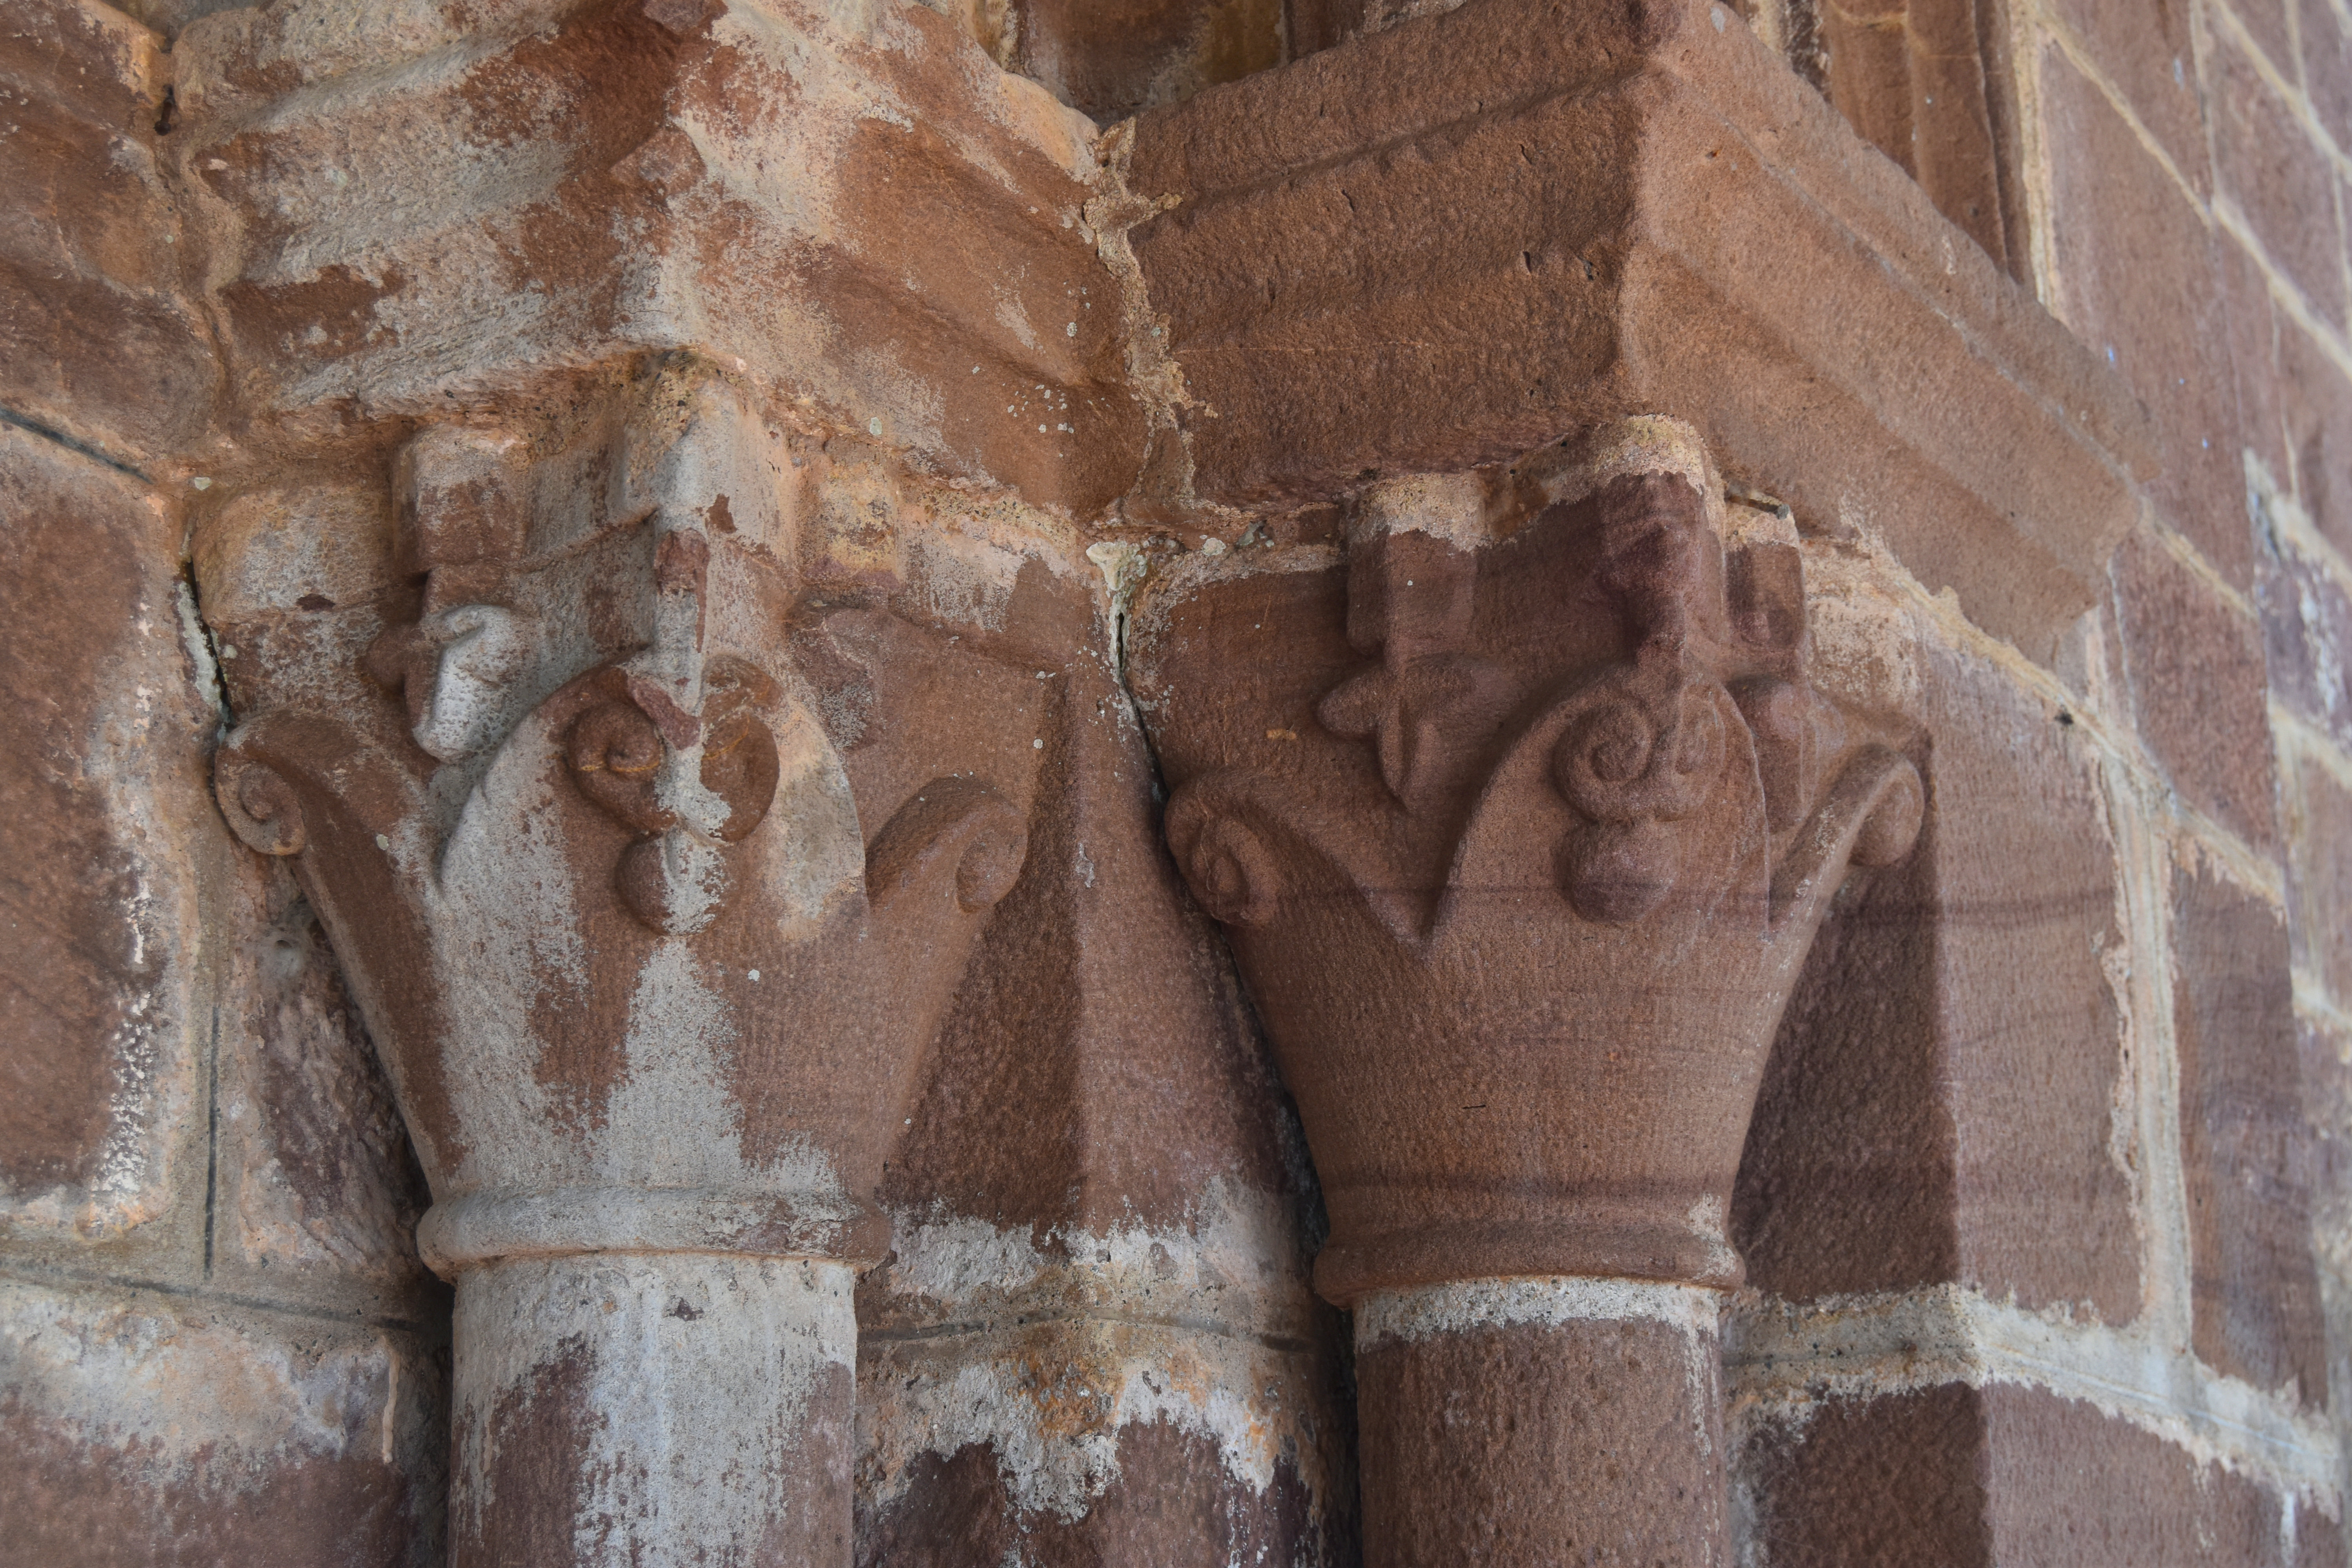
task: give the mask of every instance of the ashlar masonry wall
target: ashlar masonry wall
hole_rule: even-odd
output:
[[[1883,6],[989,3],[16,0],[0,13],[0,789],[10,826],[0,889],[0,1563],[131,1563],[701,1561],[954,1564],[1404,1563],[1589,1525],[1593,1562],[1653,1547],[1739,1564],[2345,1563],[2352,1446],[2352,12],[2336,0],[2014,0]],[[1338,778],[1469,816],[1493,675],[1416,697],[1406,648],[1555,678],[1635,653],[1574,643],[1643,595],[1732,618],[1722,733],[1772,739],[1766,663],[1914,815],[1853,818],[1777,1026],[1753,1042],[1754,1118],[1707,1122],[1738,1171],[1685,1225],[1696,1262],[1518,1246],[1523,1213],[1469,1278],[1316,1272],[1327,1236],[1359,1241],[1326,1109],[1387,1081],[1327,1068],[1348,1032],[1315,1022],[1286,818]],[[743,1016],[820,962],[909,1040],[794,1003],[782,1037],[889,1046],[824,1220],[541,1243],[456,1227],[470,1113],[422,1100],[405,978],[287,830],[274,785],[216,795],[221,766],[296,768],[239,725],[325,711],[456,799],[468,714],[557,688],[705,634],[750,660],[786,785],[766,824],[835,822],[882,932],[888,886],[950,897],[950,922],[877,969],[819,945],[694,960]],[[417,1243],[485,1302],[510,1257],[630,1258],[566,1343],[629,1311],[647,1362],[728,1322],[695,1258],[814,1258],[828,1273],[830,1411],[789,1436],[791,1524],[700,1540],[692,1492],[612,1480],[658,1440],[624,1360],[553,1356],[506,1310],[498,1384]],[[733,1110],[614,1131],[605,1106],[749,1105],[803,1068],[660,1084],[627,1042],[536,1058],[537,1136],[593,1174],[735,1148]],[[1697,564],[1636,591],[1580,554],[1630,473]],[[553,629],[529,663],[452,683],[447,616],[493,608]],[[1608,1446],[1612,1418],[1722,1495],[1700,1508]],[[1398,1124],[1478,1150],[1485,1085]],[[1259,789],[1259,816],[1170,804],[1192,778]],[[565,910],[616,943],[608,858]],[[1514,1356],[1612,1394],[1522,1401]],[[1558,598],[1496,626],[1540,548]],[[1640,903],[1584,882],[1578,941]],[[1670,970],[1693,983],[1736,969],[1720,935]],[[673,711],[627,689],[618,724],[659,730]],[[1413,600],[1422,559],[1445,563],[1456,598]],[[313,782],[292,820],[319,839],[332,788]],[[592,816],[563,783],[564,833],[618,833]],[[1782,864],[1817,817],[1772,823]],[[1371,945],[1361,975],[1416,973]]]

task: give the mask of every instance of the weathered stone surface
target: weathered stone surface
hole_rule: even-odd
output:
[[[458,1286],[452,1467],[458,1472],[450,1523],[454,1568],[500,1568],[514,1562],[730,1560],[770,1565],[839,1565],[850,1553],[854,1335],[851,1269],[830,1260],[677,1255],[518,1258],[466,1272]]]
[[[1307,1297],[1298,1226],[1311,1186],[1217,952],[1157,846],[1148,756],[1111,672],[1093,583],[1044,513],[993,510],[925,486],[875,442],[815,438],[711,378],[685,371],[579,391],[532,426],[441,424],[412,437],[389,464],[390,488],[326,477],[230,493],[197,531],[196,564],[245,718],[216,770],[224,808],[255,848],[290,854],[386,1058],[435,1194],[418,1237],[427,1261],[457,1281],[460,1553],[539,1552],[584,1521],[642,1546],[847,1553],[850,1383],[846,1321],[814,1329],[831,1360],[788,1421],[761,1389],[718,1375],[707,1339],[784,1323],[768,1272],[890,1263],[866,1293],[878,1388],[865,1459],[873,1530],[930,1517],[978,1481],[940,1468],[973,1433],[1016,1458],[989,1486],[1004,1518],[1034,1516],[1039,1486],[1083,1542],[1122,1507],[1104,1456],[1157,1420],[1216,1438],[1214,1453],[1150,1447],[1129,1489],[1204,1488],[1225,1519],[1306,1551],[1349,1524],[1327,1322]],[[1035,1386],[1036,1334],[973,1327],[1039,1310],[1066,1320],[1066,1350],[1135,1401]],[[704,1386],[692,1442],[631,1446],[595,1413]],[[575,1272],[652,1338],[627,1355],[592,1313],[568,1352],[554,1303]],[[1069,1454],[1070,1489],[1036,1473],[1039,1443]],[[746,1521],[778,1509],[826,1522],[762,1534]],[[707,1331],[667,1326],[670,1278]],[[628,1280],[594,1272],[607,1252],[639,1253]],[[1183,1328],[1135,1337],[1120,1325],[1148,1311]]]
[[[384,1077],[315,918],[282,868],[254,866],[247,869],[225,923],[242,938],[224,959],[212,1110],[215,1126],[212,1277],[223,1289],[250,1295],[416,1318],[446,1316],[447,1300],[416,1257],[413,1230],[427,1204],[424,1184]]]
[[[2330,6],[2313,0],[2300,0],[2296,7],[2304,86],[2318,122],[2339,147],[2352,144],[2352,26]]]
[[[2292,458],[2295,494],[2323,533],[2342,552],[2352,552],[2352,483],[2344,477],[2352,459],[2352,379],[2301,329],[2282,321],[2280,332],[2280,397]]]
[[[627,4],[467,42],[462,25],[383,32],[397,72],[378,55],[306,50],[292,21],[251,10],[205,18],[181,42],[185,166],[214,221],[236,236],[231,279],[221,288],[239,386],[257,404],[297,413],[349,402],[390,414],[433,408],[450,397],[509,395],[529,379],[648,349],[688,348],[952,475],[1018,487],[1030,500],[1091,514],[1128,487],[1140,457],[1141,419],[1124,384],[1119,292],[1079,218],[1094,168],[1086,124],[1033,84],[1003,74],[943,16],[909,5],[858,20],[787,6],[717,9],[670,24]]]
[[[90,459],[16,428],[0,426],[0,661],[9,669],[0,777],[12,847],[0,883],[8,948],[0,995],[0,1184],[8,1220],[30,1232],[107,1239],[160,1216],[176,1202],[203,1202],[204,1153],[186,1140],[202,1127],[203,1065],[208,1043],[199,862],[222,844],[203,794],[203,766],[215,720],[174,576],[174,520],[153,490]]]
[[[2176,181],[2095,86],[2054,46],[2046,49],[2040,78],[2045,121],[2053,145],[2056,310],[2123,377],[2154,415],[2163,434],[2165,468],[2149,488],[2161,516],[2192,540],[2222,576],[2242,588],[2252,576],[2251,529],[2244,501],[2240,407],[2217,240],[2198,241],[2203,221]],[[2181,237],[2153,254],[2135,239],[2152,231]],[[2153,39],[2157,31],[2142,26],[2134,30]]]
[[[2293,762],[2290,836],[2294,847],[2288,857],[2289,918],[2297,962],[2314,973],[2331,996],[2340,999],[2352,997],[2352,946],[2341,935],[2352,927],[2352,781],[2323,756],[2305,753]]]
[[[2319,1305],[2326,1321],[2330,1408],[2340,1411],[2352,1394],[2352,1032],[2307,1016],[2298,1021],[2299,1051],[2312,1155],[2312,1252],[2317,1278]]]
[[[2274,905],[2193,863],[2176,868],[2173,900],[2174,1026],[2180,1065],[2183,1150],[2192,1258],[2196,1348],[2208,1363],[2268,1389],[2291,1384],[2305,1402],[2324,1406],[2326,1388],[2325,1342],[2312,1256],[2311,1164],[2287,963],[2286,921]]]
[[[123,463],[152,464],[196,440],[204,431],[217,376],[208,329],[183,280],[197,262],[160,165],[168,71],[160,39],[110,7],[89,0],[27,0],[13,6],[0,45],[0,413],[59,431]]]
[[[488,1562],[600,1531],[642,1552],[754,1552],[827,1563],[849,1551],[853,1276],[886,1250],[875,1192],[979,928],[1022,875],[1037,761],[1039,687],[1017,649],[950,634],[807,581],[865,552],[878,586],[940,590],[952,551],[893,561],[895,510],[838,510],[862,480],[803,451],[719,383],[657,379],[572,408],[553,431],[445,426],[413,437],[397,458],[395,548],[337,555],[298,530],[371,515],[363,505],[230,506],[206,542],[202,569],[258,632],[237,666],[253,704],[215,766],[221,809],[250,847],[293,860],[385,1058],[436,1202],[417,1233],[425,1260],[457,1283],[458,1559]],[[1001,551],[990,575],[961,581],[965,628],[983,634],[1011,584]],[[423,572],[415,594],[319,592],[387,559]],[[673,1431],[663,1389],[702,1403]],[[352,662],[385,689],[360,696]]]
[[[1964,1384],[1949,1384],[1874,1396],[1825,1400],[1799,1424],[1767,1426],[1750,1436],[1739,1460],[1739,1486],[1750,1548],[1767,1563],[1801,1563],[1810,1568],[1990,1568],[1994,1563],[1986,1488],[1984,1396]]]
[[[1654,1563],[1726,1568],[1732,1560],[1720,1453],[1723,1445],[1711,1294],[1617,1281],[1512,1279],[1374,1297],[1359,1309],[1357,1372],[1363,1450],[1365,1561],[1369,1568],[1433,1568],[1469,1562]]]
[[[216,1302],[105,1289],[60,1289],[12,1280],[0,1289],[0,1419],[11,1461],[0,1473],[0,1512],[9,1521],[0,1561],[30,1568],[206,1568],[228,1562],[365,1568],[439,1563],[447,1414],[446,1347],[403,1327],[280,1317]]]
[[[2267,516],[2257,559],[2257,604],[2262,616],[2266,669],[2271,695],[2352,752],[2352,591],[2344,574]]]
[[[2115,1124],[2124,1058],[2124,999],[2105,957],[2126,942],[2118,907],[2116,849],[2107,824],[2095,753],[2066,714],[2015,689],[1996,667],[1963,653],[1927,649],[1923,721],[1935,743],[1931,769],[1939,1026],[1945,1055],[1940,1078],[1955,1131],[1957,1221],[1962,1280],[2030,1306],[2079,1303],[2111,1323],[2131,1321],[2141,1303],[2137,1237],[2127,1170],[2117,1153]]]
[[[2127,540],[2114,560],[2115,594],[2125,673],[2140,735],[2188,802],[2260,850],[2269,849],[2275,837],[2275,774],[2267,743],[2263,628],[2147,531]]]
[[[1202,1563],[1317,1563],[1350,1561],[1352,1541],[1334,1535],[1335,1521],[1318,1511],[1286,1458],[1264,1489],[1255,1490],[1222,1471],[1215,1440],[1162,1420],[1126,1427],[1113,1440],[1109,1481],[1076,1519],[1043,1510],[1032,1515],[1009,1505],[1003,1494],[1002,1457],[982,1445],[968,1445],[945,1460],[927,1454],[909,1478],[911,1501],[879,1504],[861,1528],[856,1562],[860,1568],[947,1568],[1014,1561],[1042,1568],[1087,1568],[1112,1563],[1145,1568],[1189,1568]]]
[[[2323,321],[2342,324],[2346,308],[2345,253],[2338,206],[2339,181],[2325,152],[2303,131],[2301,121],[2234,42],[2222,34],[2214,42],[2209,68],[2217,199],[2228,199],[2242,215],[2271,261],[2301,289]]]
[[[1990,1501],[1992,1563],[2149,1564],[2151,1568],[2201,1565],[2284,1565],[2333,1561],[2317,1549],[2342,1540],[2331,1525],[2245,1477],[2197,1459],[2181,1447],[2084,1405],[2025,1387],[1994,1386],[1981,1393],[1986,1424],[1985,1488]]]
[[[1280,63],[1285,54],[1285,7],[1276,0],[1127,0],[1108,5],[1074,0],[1019,0],[996,5],[963,0],[973,15],[974,32],[999,61],[1052,90],[1056,98],[1107,125],[1154,104],[1178,100],[1208,85],[1239,79]]]
[[[874,1564],[996,1563],[1014,1541],[1037,1563],[1348,1561],[1354,1529],[1352,1428],[1329,1327],[1294,1301],[1286,1312],[1264,1312],[1249,1279],[1208,1282],[1218,1267],[1260,1268],[1225,1237],[1150,1242],[1136,1232],[1108,1237],[1110,1267],[1086,1254],[1022,1279],[1018,1237],[1001,1247],[1012,1267],[990,1280],[929,1279],[955,1300],[919,1301],[907,1274],[938,1270],[943,1247],[986,1238],[988,1229],[965,1220],[961,1238],[929,1236],[892,1264],[898,1299],[862,1325],[858,1562]]]
[[[1738,26],[1716,27],[1703,5],[1549,9],[1538,0],[1477,0],[1139,120],[1125,176],[1138,195],[1176,204],[1134,231],[1134,248],[1193,405],[1180,416],[1200,494],[1222,500],[1335,497],[1372,476],[1496,463],[1601,417],[1664,409],[1696,422],[1732,476],[1790,501],[1809,519],[1865,521],[1932,589],[1956,586],[1969,615],[2036,655],[2096,595],[2096,569],[2133,514],[2124,470],[2153,471],[2138,405],[1989,258],[1937,222],[1917,186],[1862,148],[1843,121]],[[1765,280],[1805,277],[1801,291]]]

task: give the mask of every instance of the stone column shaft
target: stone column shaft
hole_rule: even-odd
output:
[[[1605,1279],[1543,1277],[1469,1280],[1372,1295],[1356,1309],[1365,1559],[1368,1568],[1550,1567],[1708,1568],[1728,1563],[1727,1496],[1721,1425],[1716,1291],[1686,1286]]]
[[[850,1560],[855,1422],[855,1271],[842,1261],[688,1253],[510,1258],[469,1269],[458,1278],[452,1536],[457,1568],[509,1568],[552,1563],[640,1568],[843,1568]]]

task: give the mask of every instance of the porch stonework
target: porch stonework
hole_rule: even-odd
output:
[[[14,0],[0,26],[0,561],[10,850],[0,881],[0,1564],[1229,1565],[2342,1564],[2352,1374],[2352,373],[2341,195],[2352,174],[2352,13],[2242,3],[1170,0]]]

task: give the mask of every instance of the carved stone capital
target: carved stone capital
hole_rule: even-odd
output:
[[[1165,826],[1179,867],[1229,933],[1305,1121],[1334,1226],[1317,1283],[1335,1301],[1461,1279],[1541,1275],[1612,1275],[1723,1286],[1741,1276],[1723,1226],[1753,1099],[1777,1021],[1827,902],[1851,864],[1883,865],[1906,855],[1923,818],[1923,789],[1898,728],[1843,709],[1806,683],[1804,599],[1793,531],[1765,512],[1735,530],[1706,455],[1685,426],[1643,418],[1505,472],[1379,485],[1358,503],[1344,545],[1200,557],[1146,588],[1133,637],[1136,685],[1171,790]]]
[[[218,753],[216,794],[232,826],[257,850],[295,858],[386,1058],[437,1201],[420,1237],[429,1262],[451,1275],[500,1258],[602,1252],[729,1252],[873,1262],[887,1247],[873,1192],[976,933],[1024,868],[1034,757],[1027,741],[996,746],[990,716],[1020,723],[1030,675],[957,648],[951,637],[808,583],[793,496],[778,486],[772,441],[730,393],[706,383],[605,410],[567,435],[439,426],[411,438],[397,458],[393,579],[336,639],[257,649],[273,700],[241,724]]]

